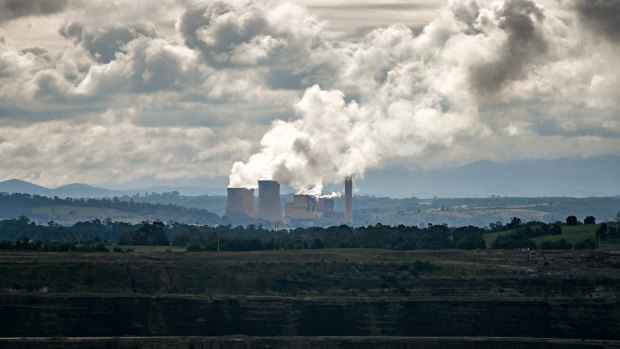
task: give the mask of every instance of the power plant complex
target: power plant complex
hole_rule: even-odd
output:
[[[254,201],[254,189],[242,188],[227,188],[227,202],[225,214],[227,217],[241,219],[254,218],[276,223],[281,222],[289,225],[300,226],[306,226],[324,222],[332,224],[344,223],[353,224],[352,197],[352,177],[347,177],[345,181],[345,206],[344,214],[334,212],[334,199],[330,197],[320,197],[304,194],[296,194],[293,198],[293,202],[285,203],[283,214],[280,196],[280,184],[273,180],[258,180],[258,206],[255,210]]]

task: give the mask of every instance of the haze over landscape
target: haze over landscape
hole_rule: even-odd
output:
[[[149,1],[3,1],[0,8],[0,180],[18,179],[51,188],[77,182],[116,189],[150,188],[154,186],[220,188],[227,186],[254,186],[257,179],[275,179],[295,190],[341,183],[344,177],[353,174],[361,193],[394,196],[570,195],[575,196],[618,195],[619,164],[620,43],[619,4],[612,1],[552,0],[368,2],[346,1],[304,1],[284,3],[272,1],[164,1],[155,6]],[[381,180],[404,177],[408,180]]]

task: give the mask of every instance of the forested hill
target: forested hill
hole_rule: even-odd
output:
[[[42,196],[16,193],[12,194],[0,193],[0,219],[10,219],[22,216],[28,216],[33,222],[44,223],[52,221],[61,224],[70,224],[80,221],[87,221],[97,219],[108,219],[130,222],[139,222],[147,220],[173,221],[187,223],[210,224],[218,224],[220,220],[219,216],[205,209],[184,207],[171,204],[140,203],[131,201],[122,201],[117,198],[87,199],[60,198],[56,197],[52,198]]]

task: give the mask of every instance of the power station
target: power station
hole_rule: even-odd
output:
[[[285,203],[284,215],[280,199],[280,184],[273,180],[258,180],[258,206],[255,210],[254,201],[254,189],[242,188],[227,188],[227,202],[225,214],[227,217],[240,219],[255,218],[271,222],[282,222],[293,226],[312,225],[320,222],[334,224],[344,223],[352,225],[353,221],[352,196],[353,183],[351,177],[346,177],[345,182],[345,205],[344,215],[334,213],[334,199],[327,197],[317,197],[312,195],[298,194],[294,195],[292,203]]]

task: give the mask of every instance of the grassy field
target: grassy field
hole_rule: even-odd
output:
[[[530,239],[533,241],[539,246],[543,241],[557,241],[564,239],[568,242],[574,245],[587,239],[590,238],[596,239],[596,232],[599,228],[601,224],[596,224],[592,225],[562,226],[562,235],[546,235]],[[516,230],[510,230],[506,231],[487,234],[484,237],[487,248],[490,248],[497,237],[515,233]],[[601,241],[600,246],[601,249],[620,249],[620,239],[614,239],[616,240]]]
[[[487,248],[490,248],[497,238],[498,236],[502,236],[514,233],[516,231],[514,230],[509,230],[507,231],[497,232],[486,234],[484,236],[485,243]]]
[[[600,227],[599,223],[594,225],[563,226],[562,227],[562,235],[547,235],[531,239],[538,244],[544,241],[558,241],[564,238],[568,243],[574,244],[583,241],[588,238],[596,238],[596,230]]]

